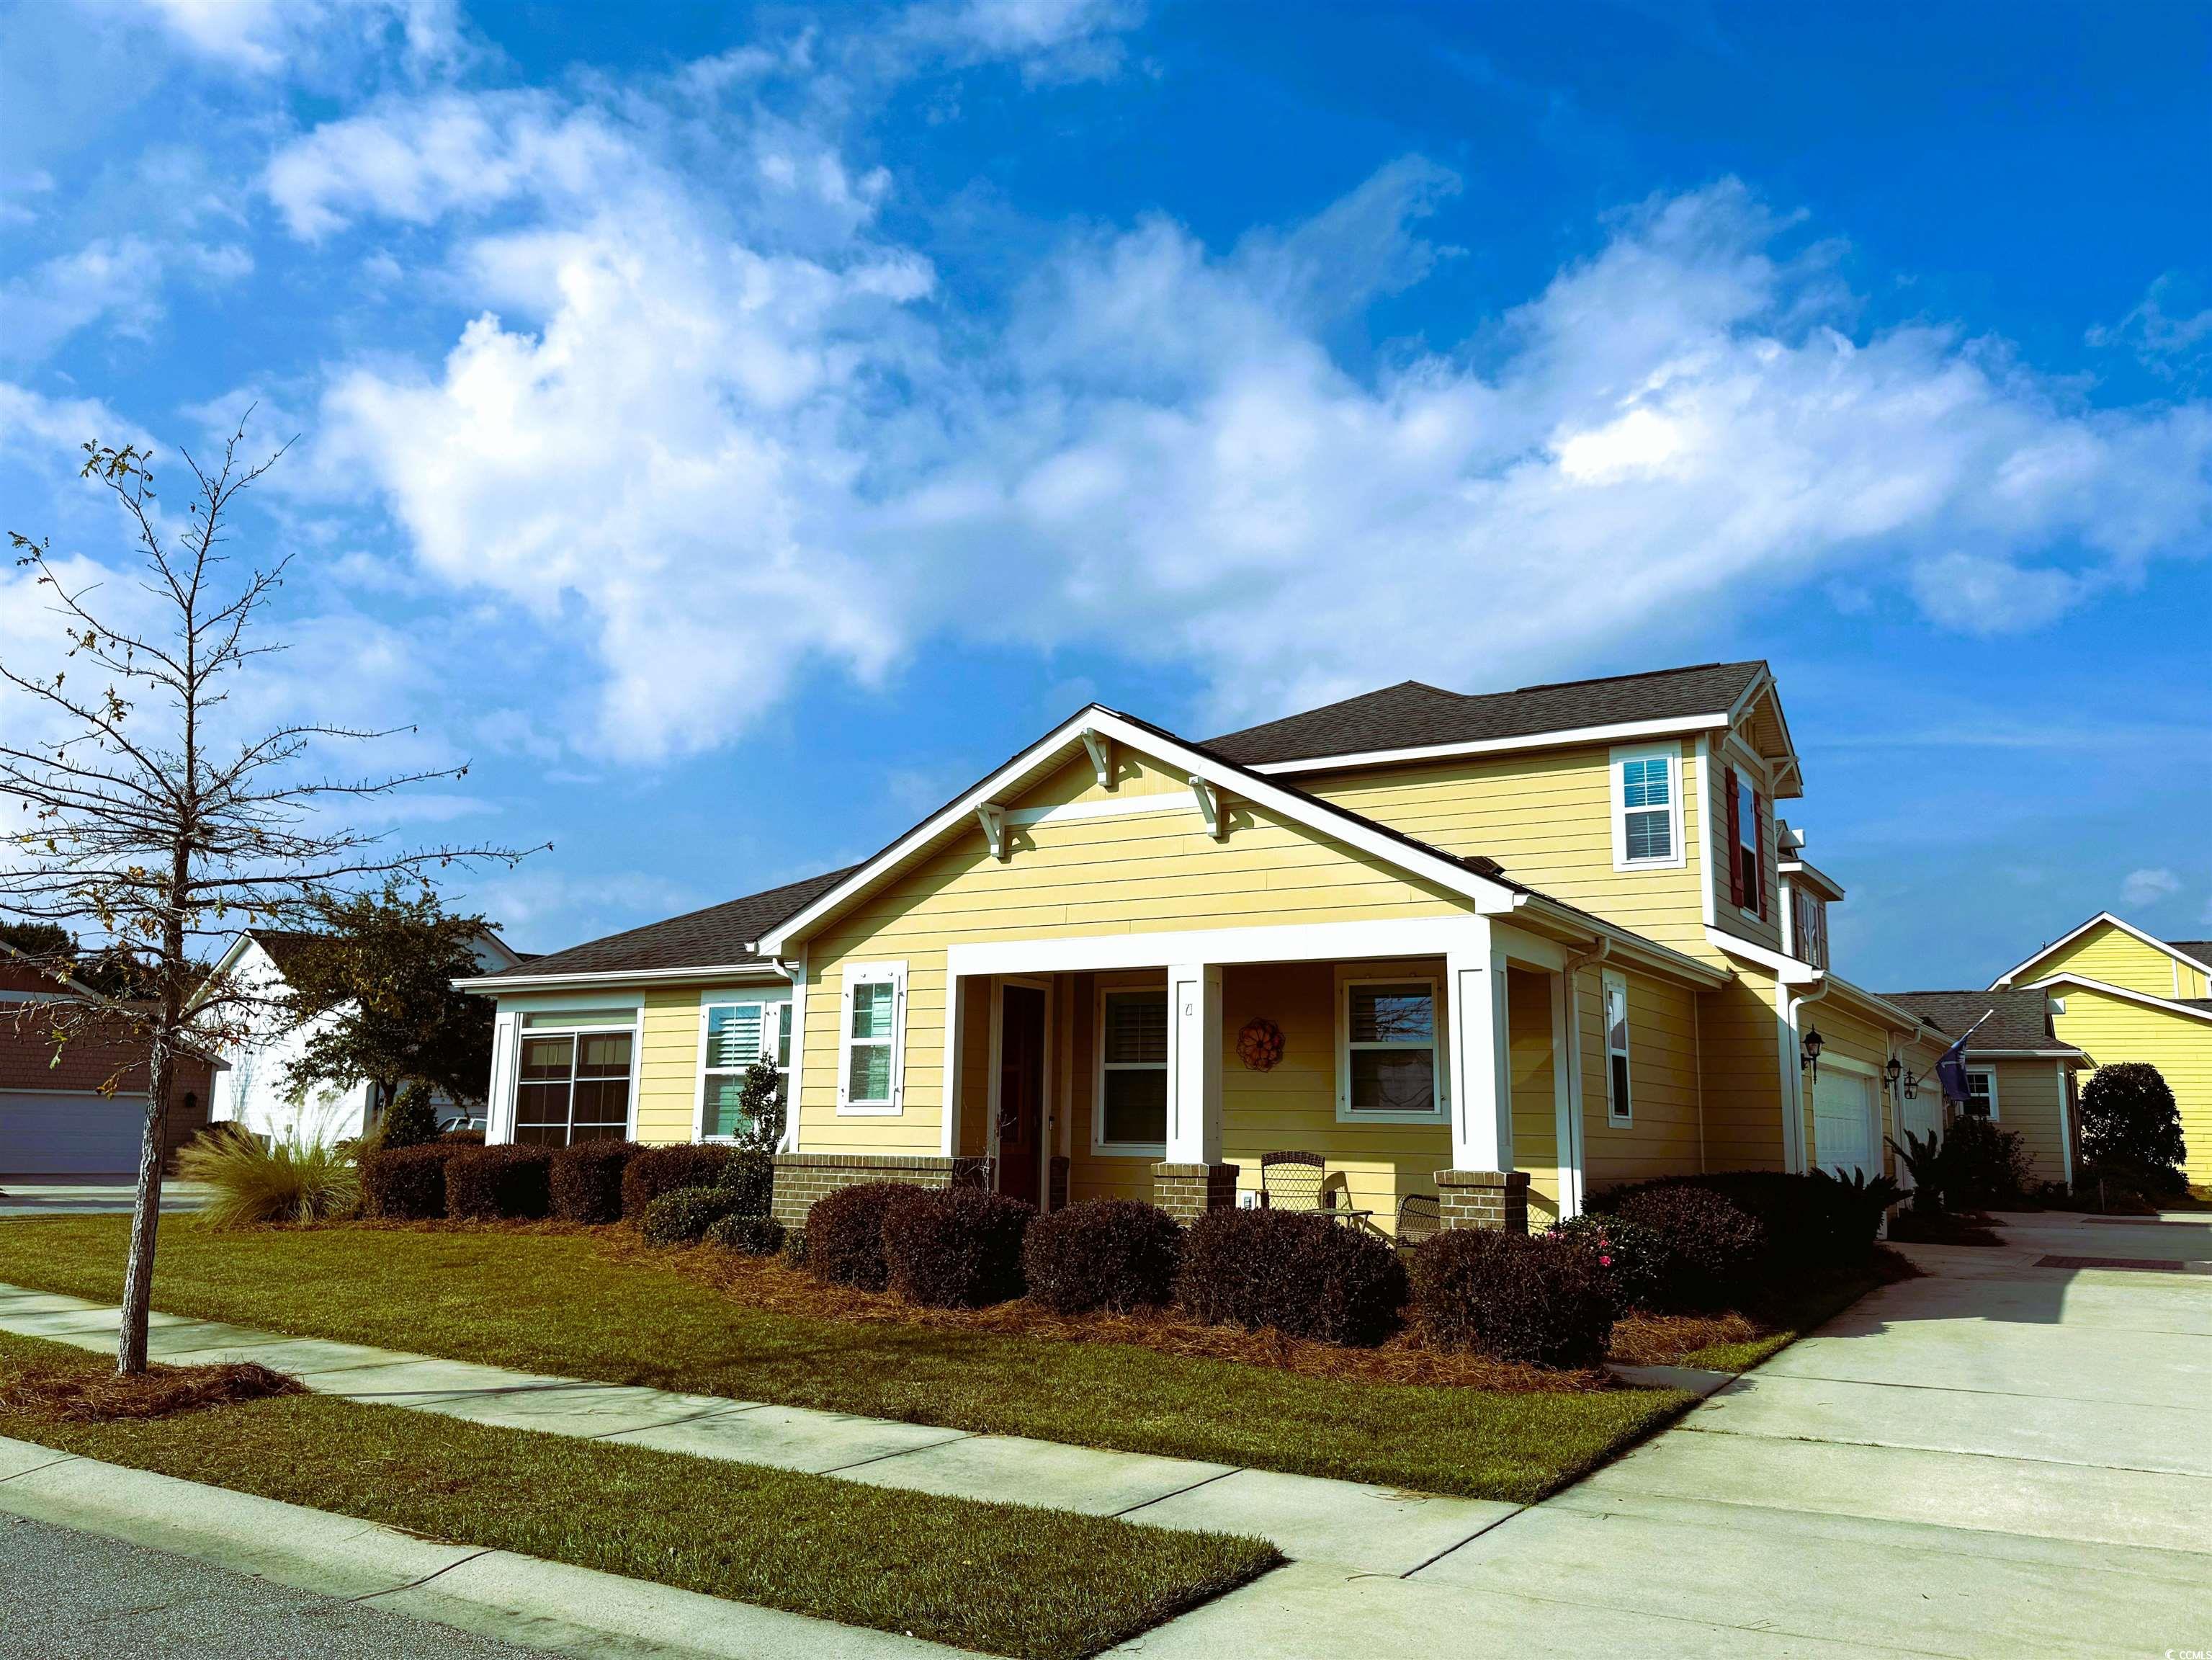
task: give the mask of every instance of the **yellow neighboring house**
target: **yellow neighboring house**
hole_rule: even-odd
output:
[[[2107,912],[2100,913],[1998,976],[1994,988],[2033,991],[2049,997],[2056,1037],[2085,1052],[2092,1067],[2126,1061],[2146,1061],[2156,1067],[2177,1098],[2187,1151],[2185,1175],[2194,1186],[2212,1186],[2212,940],[2162,940]]]
[[[1740,1168],[1886,1170],[1885,1135],[1941,1122],[1932,1088],[1905,1097],[1948,1041],[1913,1011],[1845,982],[1829,967],[1827,909],[1844,897],[1775,809],[1802,795],[1802,768],[1767,666],[1742,661],[1469,696],[1410,682],[1201,743],[1097,703],[1079,710],[861,865],[558,952],[465,985],[498,1000],[490,1139],[556,1142],[601,1134],[661,1143],[730,1134],[743,1068],[763,1055],[786,1069],[795,1108],[776,1174],[776,1212],[794,1220],[822,1194],[857,1180],[980,1181],[1048,1207],[1113,1194],[1156,1200],[1180,1214],[1254,1200],[1287,1174],[1269,1155],[1317,1158],[1329,1201],[1375,1220],[1523,1227],[1574,1213],[1603,1188],[1656,1176]]]
[[[1985,1117],[2021,1136],[2039,1180],[2073,1187],[2079,1155],[2078,1074],[2090,1061],[2081,1049],[2057,1035],[2052,996],[2041,989],[1886,993],[1892,1000],[1915,1012],[1953,1039],[1971,1034],[1966,1055],[1970,1098],[1961,1109],[1966,1115]]]

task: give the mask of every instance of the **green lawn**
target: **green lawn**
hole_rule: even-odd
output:
[[[294,1334],[355,1341],[531,1370],[1478,1497],[1533,1502],[1677,1416],[1694,1398],[1674,1392],[1498,1393],[1311,1377],[1263,1366],[1165,1354],[1130,1346],[964,1333],[932,1327],[825,1321],[749,1308],[666,1268],[611,1259],[587,1234],[487,1231],[420,1231],[352,1227],[222,1233],[172,1218],[162,1228],[153,1301],[158,1310]],[[0,1219],[0,1280],[112,1302],[119,1298],[127,1217]]]
[[[910,1633],[954,1645],[1039,1660],[1093,1654],[1255,1577],[1281,1560],[1272,1544],[1214,1534],[1182,1533],[1069,1513],[899,1492],[808,1475],[477,1424],[404,1409],[307,1394],[210,1408],[149,1421],[81,1425],[0,1410],[0,1434],[122,1464],[378,1522],[442,1541],[495,1548],[841,1622]],[[27,1365],[94,1369],[110,1364],[72,1347],[0,1333],[0,1377]]]

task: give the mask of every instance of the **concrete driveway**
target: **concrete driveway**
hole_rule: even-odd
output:
[[[1929,1276],[1883,1289],[1614,1465],[1399,1578],[1358,1575],[1301,1562],[1130,1645],[1145,1655],[1298,1655],[1597,1650],[1649,1655],[2157,1655],[2212,1648],[2212,1220],[2177,1217],[2148,1226],[2051,1214],[2007,1217],[2003,1249],[1905,1248]]]
[[[135,1206],[136,1172],[127,1175],[58,1176],[25,1176],[0,1173],[0,1217],[130,1213]],[[199,1184],[173,1180],[164,1183],[161,1204],[163,1213],[199,1208],[206,1201],[206,1190]]]

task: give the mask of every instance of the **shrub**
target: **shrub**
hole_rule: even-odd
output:
[[[622,1212],[624,1218],[638,1219],[654,1199],[666,1193],[689,1188],[714,1186],[720,1183],[732,1156],[732,1148],[715,1144],[685,1144],[644,1149],[631,1158],[622,1176]]]
[[[543,1219],[550,1211],[550,1171],[553,1150],[543,1145],[504,1145],[456,1147],[445,1164],[446,1214],[456,1220]]]
[[[1024,1274],[1030,1298],[1054,1313],[1075,1314],[1103,1307],[1118,1312],[1170,1302],[1182,1254],[1183,1230],[1167,1213],[1153,1204],[1109,1199],[1085,1201],[1036,1219],[1029,1226],[1023,1250]]]
[[[1899,1162],[1912,1177],[1911,1208],[1916,1214],[1930,1217],[1942,1213],[1947,1206],[1942,1187],[1943,1174],[1941,1132],[1932,1129],[1924,1138],[1914,1132],[1906,1130],[1903,1146],[1892,1138],[1887,1143]]]
[[[441,1133],[429,1086],[420,1082],[410,1082],[400,1088],[392,1106],[385,1114],[374,1131],[374,1142],[381,1148],[391,1149],[428,1144],[438,1140]]]
[[[209,1185],[215,1192],[198,1216],[209,1225],[222,1228],[318,1221],[350,1212],[360,1201],[360,1174],[351,1157],[334,1148],[293,1140],[266,1142],[228,1125],[202,1134],[179,1152],[177,1164],[179,1177]]]
[[[2083,1163],[2101,1171],[2143,1177],[2146,1186],[2162,1192],[2178,1191],[2185,1184],[2182,1171],[2187,1149],[2173,1092],[2155,1067],[2145,1062],[2118,1062],[2097,1068],[2083,1089],[2079,1104]]]
[[[483,1129],[456,1129],[447,1132],[440,1140],[447,1146],[482,1146],[486,1144],[486,1134]]]
[[[1767,1233],[1759,1222],[1741,1206],[1702,1185],[1681,1182],[1655,1183],[1629,1190],[1613,1200],[1613,1213],[1650,1230],[1662,1242],[1668,1267],[1660,1295],[1662,1307],[1704,1308],[1719,1304],[1747,1291],[1762,1269]]]
[[[1616,1312],[1661,1307],[1673,1267],[1664,1239],[1652,1229],[1618,1215],[1587,1214],[1559,1222],[1547,1230],[1548,1235],[1590,1256],[1611,1291]]]
[[[722,1219],[740,1214],[738,1196],[722,1187],[702,1186],[677,1189],[659,1195],[647,1206],[639,1223],[640,1233],[647,1243],[658,1246],[675,1246],[700,1243],[710,1225]]]
[[[1425,1343],[1441,1349],[1469,1350],[1499,1359],[1558,1367],[1591,1367],[1603,1361],[1615,1315],[1616,1291],[1589,1242],[1557,1235],[1532,1237],[1481,1229],[1453,1229],[1431,1237],[1413,1252],[1410,1274],[1413,1324]]]
[[[1942,1189],[1949,1202],[1964,1208],[2015,1204],[2033,1183],[2033,1163],[2019,1134],[1999,1127],[1983,1116],[1961,1116],[1948,1127],[1939,1153]]]
[[[591,1140],[573,1143],[553,1152],[550,1164],[549,1193],[551,1215],[563,1220],[598,1226],[618,1221],[623,1215],[622,1185],[628,1164],[643,1150],[635,1141]]]
[[[888,1207],[882,1219],[882,1245],[888,1288],[909,1302],[929,1307],[982,1307],[1014,1299],[1023,1295],[1022,1257],[1024,1237],[1036,1208],[1024,1201],[975,1187],[919,1191],[910,1202]]]
[[[737,1194],[744,1213],[763,1217],[769,1213],[772,1197],[774,1170],[772,1152],[750,1148],[732,1149],[719,1183]]]
[[[878,1292],[886,1289],[889,1277],[884,1247],[884,1221],[889,1210],[913,1201],[922,1190],[901,1183],[878,1183],[848,1186],[827,1195],[812,1205],[806,1219],[805,1250],[810,1271],[826,1282]]]
[[[806,1228],[802,1225],[785,1229],[782,1248],[783,1261],[789,1266],[797,1268],[805,1268],[808,1264],[808,1242]]]
[[[1407,1293],[1405,1271],[1395,1251],[1382,1240],[1310,1213],[1239,1208],[1207,1211],[1190,1225],[1176,1289],[1183,1310],[1203,1323],[1274,1328],[1293,1336],[1357,1346],[1377,1344],[1395,1329]]]
[[[365,1214],[386,1219],[415,1220],[443,1218],[447,1210],[445,1175],[446,1164],[463,1146],[444,1140],[418,1146],[366,1152],[360,1158],[362,1207]]]
[[[787,1243],[787,1231],[781,1224],[764,1215],[738,1213],[721,1217],[708,1225],[703,1237],[704,1243],[753,1256],[764,1256],[776,1255]]]
[[[787,1079],[773,1063],[763,1059],[753,1063],[745,1073],[740,1086],[738,1110],[744,1122],[737,1135],[741,1149],[771,1155],[781,1142],[787,1122]]]

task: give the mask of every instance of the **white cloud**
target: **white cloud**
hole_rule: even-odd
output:
[[[2173,273],[2166,273],[2152,283],[2142,299],[2117,325],[2096,325],[2087,331],[2086,340],[2094,346],[2126,348],[2154,373],[2172,380],[2186,377],[2212,363],[2212,305],[2177,317],[2166,309],[2176,298],[2181,285]]]
[[[899,44],[954,64],[991,59],[1013,60],[1031,82],[1085,80],[1109,76],[1122,68],[1126,55],[1121,35],[1141,22],[1146,9],[1138,0],[922,0],[907,9],[888,33]]]
[[[170,278],[180,275],[207,287],[235,282],[252,271],[252,258],[242,246],[176,241],[158,244],[137,234],[99,238],[67,254],[49,258],[0,286],[0,313],[8,320],[0,335],[0,355],[19,362],[38,362],[77,331],[103,321],[113,333],[145,340],[166,313],[165,289]]]
[[[2141,868],[2130,873],[2124,879],[2121,891],[2124,902],[2133,906],[2148,905],[2168,897],[2180,891],[2182,884],[2176,873],[2166,868]]]
[[[293,66],[331,43],[374,45],[396,27],[408,62],[418,65],[451,61],[459,52],[455,0],[141,0],[153,11],[171,37],[193,55],[226,67],[255,75],[270,75]]]
[[[314,132],[271,165],[270,189],[299,234],[381,216],[446,234],[445,282],[477,311],[435,371],[358,362],[333,379],[322,465],[369,479],[430,572],[550,621],[580,606],[602,677],[594,749],[635,760],[712,748],[744,729],[815,664],[874,677],[933,636],[1094,646],[1194,666],[1224,722],[1406,676],[1485,687],[1581,664],[1629,644],[1649,662],[1736,611],[1820,595],[1831,583],[1905,587],[1938,623],[1984,633],[2040,626],[2155,558],[2202,556],[2212,535],[2212,406],[2094,410],[1990,343],[1925,323],[1856,333],[1832,248],[1787,254],[1793,231],[1733,182],[1642,205],[1519,307],[1471,329],[1472,343],[1354,371],[1326,343],[1372,299],[1420,280],[1438,257],[1419,225],[1457,181],[1418,158],[1395,164],[1314,220],[1214,252],[1168,219],[1073,235],[986,320],[954,311],[924,256],[880,228],[894,176],[851,164],[825,131],[744,102],[706,151],[688,128],[680,166],[651,100],[578,105],[507,95],[403,101]]]

